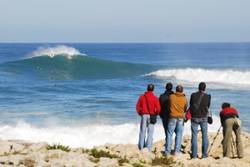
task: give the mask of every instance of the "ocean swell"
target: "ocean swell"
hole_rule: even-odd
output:
[[[23,60],[19,60],[5,63],[1,65],[1,69],[8,72],[21,75],[27,76],[30,78],[37,78],[53,80],[59,80],[98,79],[112,78],[129,77],[143,74],[150,71],[151,67],[148,65],[131,63],[123,62],[117,62],[109,60],[100,59],[88,56],[85,56],[75,49],[73,48],[68,48],[63,46],[64,50],[63,51],[62,47],[51,49],[52,48],[39,51],[39,49],[31,54],[32,56]]]

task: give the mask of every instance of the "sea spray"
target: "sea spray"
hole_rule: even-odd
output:
[[[48,56],[52,58],[55,56],[60,55],[64,55],[68,58],[71,59],[73,56],[78,55],[85,55],[86,57],[86,54],[82,53],[77,49],[76,48],[63,45],[57,45],[59,46],[49,47],[40,47],[36,50],[32,52],[32,53],[28,55],[28,58],[33,57],[44,56]]]

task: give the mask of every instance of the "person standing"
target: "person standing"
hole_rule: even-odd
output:
[[[197,142],[198,126],[200,126],[202,134],[202,158],[204,158],[208,157],[208,152],[207,154],[209,142],[208,139],[208,124],[207,120],[208,114],[208,110],[210,106],[211,96],[205,93],[206,88],[206,84],[204,82],[200,82],[202,83],[199,83],[198,92],[192,93],[191,96],[190,101],[191,117],[191,130],[192,134],[191,141],[191,148],[192,152],[191,157],[193,158],[197,158]]]
[[[222,104],[222,111],[220,112],[220,116],[221,122],[223,129],[223,156],[226,157],[232,157],[230,156],[231,154],[232,138],[232,131],[234,131],[236,138],[236,145],[238,158],[243,158],[243,149],[241,137],[241,128],[238,111],[234,108],[230,106],[230,103],[226,103],[226,102]]]
[[[174,156],[175,155],[181,154],[180,153],[181,146],[183,133],[184,121],[185,114],[187,107],[187,100],[184,93],[183,92],[183,87],[180,85],[179,84],[176,88],[176,92],[174,94],[170,95],[170,111],[168,124],[167,131],[167,144],[165,148],[165,155],[167,155],[171,154],[172,142],[172,137],[174,132],[176,133],[175,140]]]
[[[160,105],[158,98],[158,97],[155,96],[153,92],[154,90],[154,85],[152,84],[148,84],[147,88],[147,92],[140,96],[137,102],[136,107],[137,112],[141,117],[140,129],[139,136],[139,141],[138,146],[140,150],[144,148],[145,147],[147,147],[150,152],[152,149],[153,142],[153,138],[154,126],[155,122],[151,122],[153,121],[149,118],[152,117],[149,115],[157,115],[159,114],[161,110]],[[147,138],[146,135],[146,130],[147,132]],[[146,138],[146,143],[145,141]]]
[[[166,147],[167,139],[167,130],[169,115],[170,111],[169,96],[174,93],[172,90],[173,85],[172,84],[170,81],[169,83],[167,83],[165,87],[166,89],[164,93],[160,95],[160,98],[159,99],[161,108],[160,117],[162,121],[163,126],[165,134],[165,145]]]

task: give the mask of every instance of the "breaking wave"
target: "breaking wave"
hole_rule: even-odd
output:
[[[57,80],[64,80],[98,78],[111,78],[128,77],[138,75],[142,75],[151,70],[149,65],[131,63],[123,62],[117,62],[109,60],[100,59],[85,55],[78,50],[74,48],[65,46],[58,46],[51,48],[40,48],[30,54],[28,58],[20,60],[9,62],[2,64],[1,68],[4,68],[4,71],[10,72],[16,74],[22,74],[26,76],[32,77],[36,77],[44,79]]]
[[[150,73],[146,74],[146,76],[153,76],[159,78],[174,78],[180,81],[188,82],[193,83],[201,82],[202,81],[210,83],[214,83],[230,85],[237,85],[250,86],[250,71],[248,70],[242,70],[222,69],[212,69],[192,68],[182,68],[180,69],[167,69],[155,71]]]
[[[71,56],[80,55],[87,55],[80,52],[80,51],[75,48],[63,45],[57,45],[59,46],[51,47],[39,47],[37,50],[33,51],[30,55],[29,53],[29,57],[35,57],[44,56],[48,56],[52,58],[55,56],[59,55],[63,55],[70,59],[73,57]]]

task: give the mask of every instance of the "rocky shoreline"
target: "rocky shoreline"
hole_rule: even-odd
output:
[[[214,141],[208,158],[204,159],[190,159],[190,136],[184,136],[182,147],[182,154],[176,157],[165,157],[161,154],[164,147],[164,140],[154,143],[153,152],[148,152],[147,149],[139,151],[136,145],[131,144],[121,145],[108,144],[90,149],[80,148],[71,148],[59,144],[55,145],[49,145],[46,143],[34,143],[18,140],[0,140],[0,166],[37,167],[116,167],[120,166],[131,167],[167,166],[198,167],[245,167],[250,166],[250,134],[246,133],[241,134],[244,146],[244,158],[241,159],[235,158],[222,158],[222,146],[221,144],[222,138],[221,134],[214,140],[216,134],[210,132],[209,137],[210,144]],[[199,136],[199,147],[201,142],[200,140],[201,136]],[[236,157],[236,153],[234,148],[234,156]],[[201,148],[199,148],[199,153],[201,152]]]

